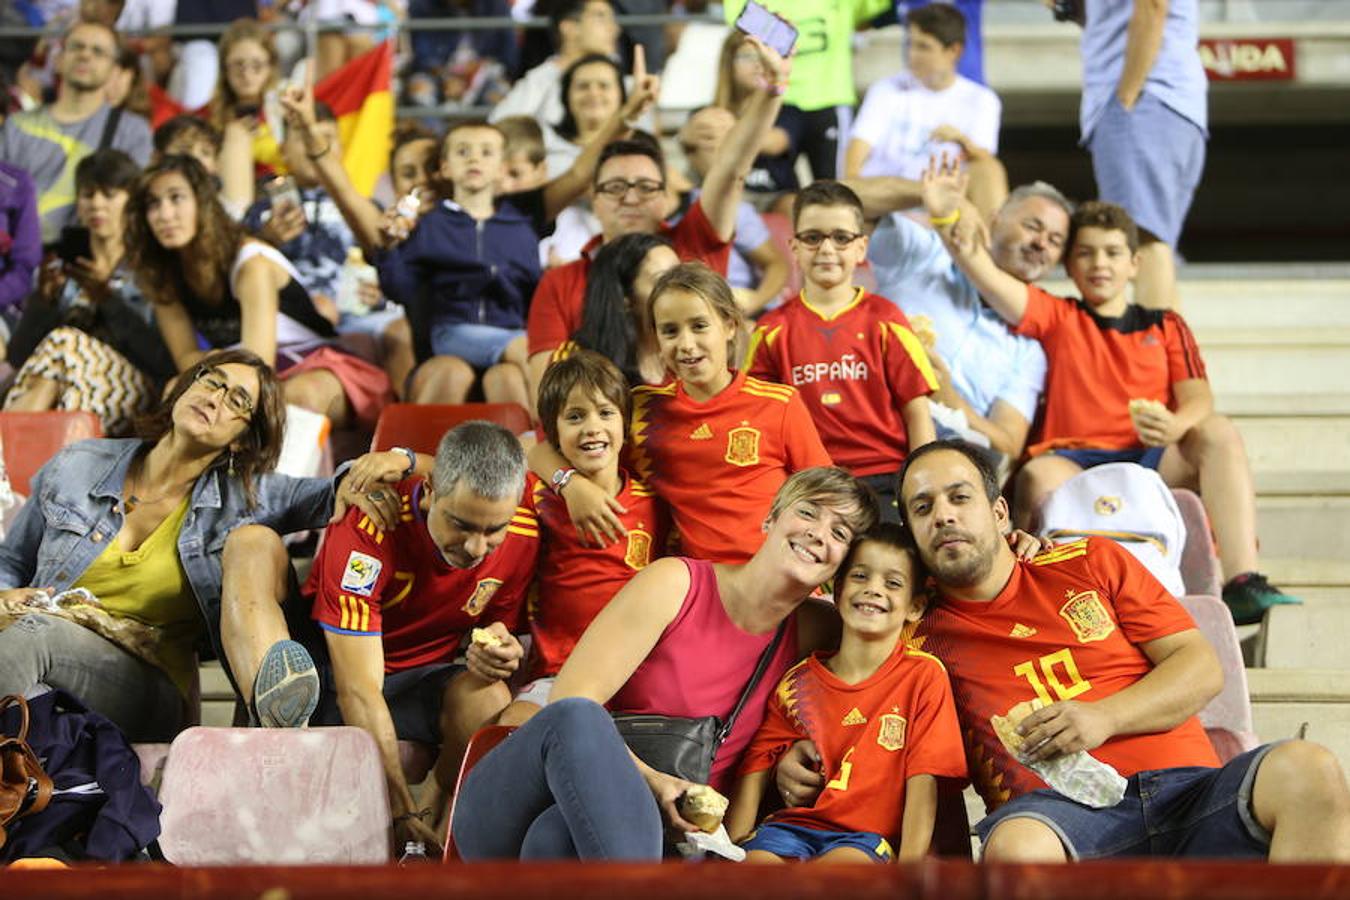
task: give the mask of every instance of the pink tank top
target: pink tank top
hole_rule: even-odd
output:
[[[712,563],[684,557],[692,582],[679,612],[665,630],[650,653],[608,704],[612,711],[686,717],[719,716],[725,721],[752,675],[760,657],[774,636],[774,631],[753,636],[732,623],[721,601]],[[767,699],[798,654],[796,616],[792,614],[772,660],[714,760],[709,783],[724,794],[729,787],[741,755],[764,719]]]

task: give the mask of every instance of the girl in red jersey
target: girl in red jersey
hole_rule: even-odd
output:
[[[760,545],[760,528],[776,491],[793,472],[831,463],[809,414],[795,388],[762,381],[731,369],[728,361],[739,358],[746,324],[726,281],[701,263],[684,263],[664,273],[653,288],[648,303],[661,358],[674,380],[664,385],[634,387],[630,435],[631,469],[670,505],[684,555],[720,562],[744,563]],[[564,495],[576,526],[602,544],[626,533],[618,519],[623,507],[581,477],[570,478]],[[539,451],[531,455],[537,474],[561,477],[560,456]]]

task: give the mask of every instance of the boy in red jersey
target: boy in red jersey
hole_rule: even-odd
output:
[[[937,799],[937,777],[966,778],[960,731],[945,669],[935,657],[904,645],[901,631],[921,616],[924,601],[916,593],[924,577],[911,540],[897,524],[876,525],[853,544],[839,569],[837,602],[844,631],[837,654],[816,653],[787,672],[769,701],[766,718],[743,757],[726,822],[729,835],[745,846],[748,862],[772,862],[790,858],[832,862],[915,861],[927,854],[934,827]],[[804,736],[814,741],[830,779],[815,804],[790,807],[772,815],[751,833],[772,768],[786,750]]]
[[[532,511],[519,507],[526,473],[523,453],[514,435],[496,424],[478,421],[461,424],[442,438],[430,478],[412,477],[412,464],[397,485],[376,488],[371,495],[393,490],[401,497],[402,521],[390,532],[380,530],[356,509],[330,528],[304,590],[313,600],[313,615],[326,634],[341,712],[346,723],[368,730],[380,747],[397,839],[439,844],[435,834],[418,812],[400,764],[397,740],[404,739],[441,746],[434,773],[438,792],[428,806],[439,813],[456,776],[469,736],[498,715],[511,700],[505,681],[517,668],[524,651],[512,633],[520,630],[523,600],[534,575],[539,530]],[[468,633],[481,622],[492,637],[468,645],[465,666],[455,661]]]
[[[628,580],[651,561],[665,554],[669,518],[664,505],[645,484],[619,466],[631,408],[628,383],[616,366],[598,353],[579,349],[548,368],[539,386],[539,415],[550,446],[568,462],[558,480],[560,487],[578,475],[589,479],[623,507],[622,522],[627,531],[625,539],[600,547],[587,543],[571,521],[564,501],[548,483],[531,476],[529,488],[542,534],[536,587],[530,607],[530,624],[533,641],[528,671],[533,680],[521,690],[511,708],[498,720],[503,724],[520,724],[546,704],[557,673],[591,621]]]
[[[976,825],[988,861],[1057,861],[1127,855],[1248,856],[1282,862],[1350,860],[1350,792],[1334,755],[1317,744],[1296,740],[1264,745],[1219,765],[1195,715],[1219,690],[1223,675],[1208,642],[1174,598],[1128,553],[1109,540],[1095,538],[1054,548],[1029,562],[1015,561],[1000,534],[1009,527],[1009,514],[992,470],[974,447],[958,441],[938,441],[910,455],[900,476],[901,511],[941,595],[925,615],[915,640],[946,663],[967,744],[967,765],[993,812]],[[1093,809],[1049,789],[1021,762],[1047,759],[1087,751],[1128,778],[1124,798],[1114,806]],[[990,718],[1036,698],[1051,701],[1018,725],[1020,761],[994,735]],[[779,772],[786,790],[810,793],[820,780],[803,765],[802,751],[794,749]]]
[[[978,241],[952,240],[964,178],[946,159],[933,162],[923,179],[924,202],[955,260],[990,306],[1018,333],[1041,341],[1048,361],[1045,410],[1039,436],[1017,480],[1015,521],[1030,530],[1047,495],[1083,469],[1109,462],[1134,462],[1157,470],[1167,485],[1198,488],[1213,528],[1224,577],[1223,598],[1238,624],[1258,623],[1270,606],[1299,602],[1274,588],[1258,570],[1254,492],[1249,463],[1240,437],[1230,420],[1215,413],[1213,397],[1197,345],[1184,320],[1176,312],[1147,309],[1130,302],[1127,290],[1138,269],[1139,232],[1127,213],[1115,204],[1086,202],[1072,215],[1065,266],[1083,300],[1057,297],[1022,282],[998,268]]]
[[[855,192],[837,181],[817,181],[797,194],[793,210],[795,235],[789,241],[803,276],[802,294],[760,318],[745,365],[752,376],[796,387],[810,411],[825,446],[834,462],[868,483],[878,497],[883,521],[899,521],[894,502],[895,476],[908,451],[936,438],[927,398],[939,385],[924,348],[897,304],[852,285],[853,272],[866,255],[868,239],[863,232],[863,206]]]

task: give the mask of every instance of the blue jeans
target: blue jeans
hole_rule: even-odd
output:
[[[480,760],[465,779],[455,803],[452,832],[459,853],[465,861],[561,859],[659,861],[662,857],[662,818],[653,796],[604,708],[589,700],[570,698],[551,703]]]

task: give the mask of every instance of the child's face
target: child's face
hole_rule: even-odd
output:
[[[1115,300],[1124,293],[1129,282],[1137,274],[1138,256],[1130,250],[1125,234],[1119,230],[1084,226],[1077,231],[1073,244],[1069,251],[1066,266],[1068,273],[1086,302],[1094,308]]]
[[[240,103],[256,103],[260,101],[273,72],[271,57],[264,46],[253,40],[241,40],[230,47],[224,62],[226,80]]]
[[[123,214],[129,195],[127,190],[118,188],[93,187],[78,191],[76,203],[76,216],[78,221],[90,230],[91,234],[102,239],[119,239],[123,232]]]
[[[500,180],[503,172],[504,142],[501,134],[493,128],[458,128],[447,137],[441,172],[444,177],[452,182],[456,191],[467,191],[475,193],[490,189]]]
[[[547,165],[545,159],[534,164],[525,151],[507,154],[501,186],[502,193],[513,193],[540,187],[547,182]]]
[[[937,38],[909,24],[906,42],[906,59],[909,70],[919,81],[931,87],[945,83],[956,70],[956,65],[962,51],[962,45],[958,43],[945,48]]]
[[[217,155],[214,147],[208,139],[190,133],[170,143],[166,151],[166,155],[188,155],[198,160],[210,175],[218,175]]]
[[[700,294],[672,287],[659,295],[653,306],[653,321],[662,362],[672,374],[686,385],[686,390],[708,390],[726,376],[728,369],[728,345],[733,335],[734,324],[720,317]]]
[[[557,418],[558,450],[579,473],[588,477],[612,473],[617,470],[624,437],[622,412],[619,406],[599,392],[589,392],[579,386],[570,391]]]
[[[917,621],[922,611],[921,605],[915,602],[915,567],[912,555],[905,551],[877,541],[864,541],[854,554],[847,568],[836,578],[836,602],[846,630],[866,635],[884,635],[896,632],[908,622]]]
[[[795,234],[789,242],[805,281],[818,289],[825,290],[844,284],[851,284],[855,268],[865,259],[868,243],[867,237],[860,233],[860,225],[856,210],[847,206],[810,205],[803,208],[796,223]],[[814,249],[802,237],[810,238],[825,236]],[[839,246],[839,241],[845,241],[845,246]]]

